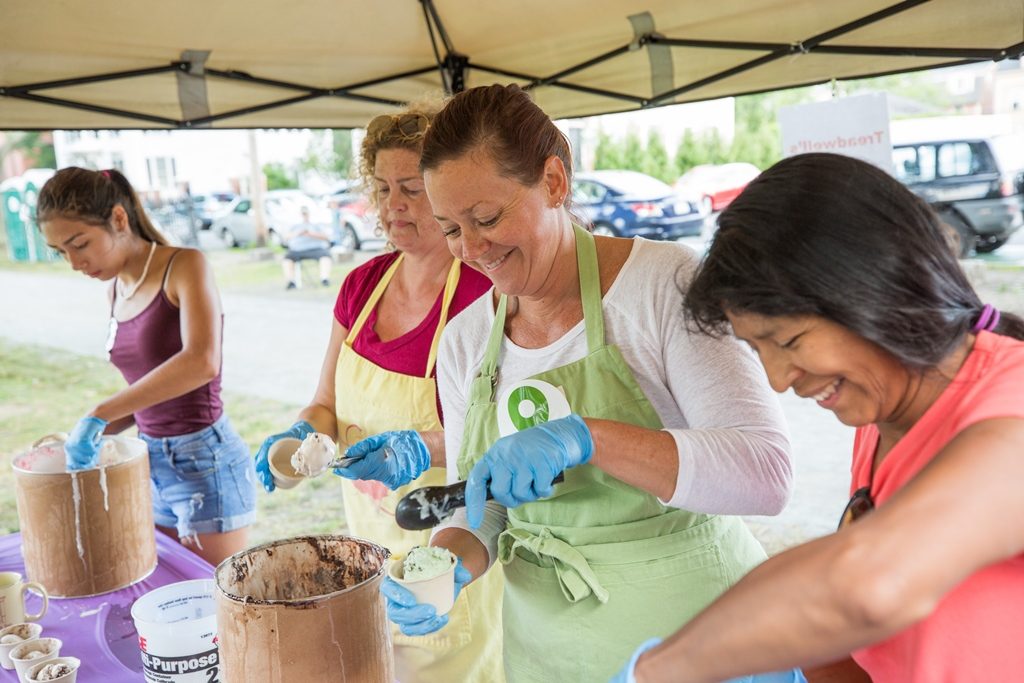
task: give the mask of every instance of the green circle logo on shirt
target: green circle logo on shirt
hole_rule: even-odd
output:
[[[498,401],[497,417],[500,436],[504,436],[558,419],[569,415],[571,411],[567,399],[561,389],[545,381],[529,379],[517,382],[503,392]]]
[[[510,420],[517,431],[548,422],[549,416],[549,404],[541,390],[532,386],[521,386],[515,388],[511,393],[507,404]]]

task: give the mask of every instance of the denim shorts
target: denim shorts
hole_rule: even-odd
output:
[[[180,538],[202,534],[232,531],[252,524],[255,518],[256,496],[254,465],[247,446],[231,425],[227,416],[223,415],[213,425],[196,432],[174,437],[152,437],[140,434],[148,447],[155,523],[159,526],[176,528]]]

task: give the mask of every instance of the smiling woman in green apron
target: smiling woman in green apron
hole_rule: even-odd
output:
[[[573,225],[567,206],[571,184],[571,161],[568,141],[520,88],[498,85],[461,92],[449,102],[428,131],[421,163],[431,204],[453,254],[485,272],[496,289],[472,304],[446,328],[439,357],[439,387],[447,421],[445,434],[449,481],[468,478],[468,511],[435,532],[431,544],[448,548],[461,559],[456,588],[485,578],[500,561],[506,578],[503,618],[505,675],[511,681],[606,681],[642,640],[676,629],[766,557],[740,518],[726,515],[779,513],[788,498],[791,479],[787,435],[781,411],[752,355],[732,340],[714,340],[686,333],[680,287],[698,263],[694,253],[681,245],[595,236]],[[407,633],[443,632],[443,620],[392,581],[383,582],[389,615]],[[551,483],[564,470],[565,483]],[[482,505],[488,491],[496,500]]]
[[[316,395],[289,430],[267,438],[257,455],[257,471],[268,492],[275,487],[266,461],[269,447],[287,435],[300,439],[315,431],[331,435],[346,454],[365,458],[335,473],[352,480],[342,482],[346,519],[351,534],[379,542],[397,555],[429,542],[429,533],[402,531],[394,522],[395,503],[411,488],[442,484],[446,480],[444,441],[434,373],[439,339],[449,320],[491,286],[486,277],[452,257],[432,213],[418,166],[423,136],[437,108],[421,104],[400,114],[378,116],[369,123],[360,153],[362,175],[380,215],[382,231],[396,249],[374,258],[350,272],[340,290],[328,347]],[[458,680],[501,681],[499,621],[502,576],[472,587],[449,616],[450,628],[426,638],[414,638],[395,632],[396,676],[404,683],[428,682],[445,683]]]

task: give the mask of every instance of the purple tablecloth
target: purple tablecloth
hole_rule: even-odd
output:
[[[59,637],[63,642],[61,654],[78,657],[82,662],[78,678],[79,683],[106,683],[137,682],[142,680],[142,666],[136,631],[130,612],[133,601],[152,589],[172,583],[191,579],[212,578],[214,568],[204,560],[161,533],[156,533],[158,561],[157,568],[147,579],[127,588],[95,597],[50,600],[48,611],[39,623],[43,626],[43,636]],[[0,571],[17,571],[25,575],[20,533],[0,537]],[[28,612],[36,613],[41,606],[41,599],[30,593],[27,603]],[[16,671],[1,670],[0,682],[17,681]]]

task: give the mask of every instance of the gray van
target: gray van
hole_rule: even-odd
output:
[[[980,253],[992,252],[1002,246],[1024,222],[1024,134],[911,139],[903,139],[893,146],[893,157],[896,177],[918,195],[930,203],[939,214],[960,236],[960,256],[967,256],[973,251]]]

